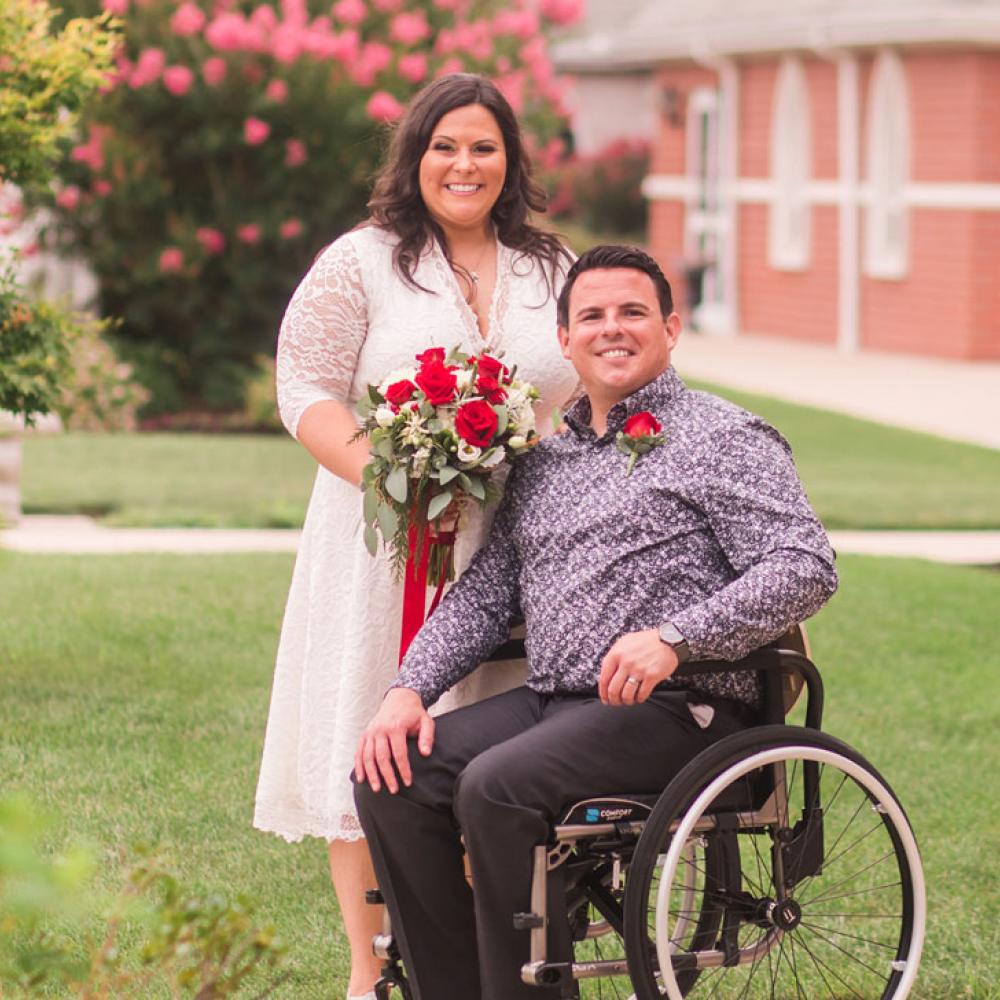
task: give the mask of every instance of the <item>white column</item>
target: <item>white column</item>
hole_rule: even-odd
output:
[[[837,58],[838,132],[838,163],[840,179],[838,261],[838,324],[837,347],[844,353],[855,353],[860,347],[860,240],[859,215],[860,192],[859,175],[860,163],[859,76],[857,59],[853,54],[839,53]]]
[[[720,142],[721,210],[724,229],[723,250],[720,275],[723,288],[723,299],[728,310],[727,331],[734,336],[739,330],[740,319],[738,275],[739,249],[737,181],[739,177],[739,71],[737,63],[732,58],[724,58],[719,63],[721,98]]]

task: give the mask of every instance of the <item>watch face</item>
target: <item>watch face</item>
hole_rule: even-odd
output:
[[[667,643],[673,645],[684,641],[683,637],[676,627],[670,623],[666,623],[661,626],[659,633],[662,640]]]

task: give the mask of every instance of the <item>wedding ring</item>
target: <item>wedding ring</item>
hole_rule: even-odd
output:
[[[637,684],[635,685],[641,684],[639,680],[633,677],[628,677],[624,684]]]

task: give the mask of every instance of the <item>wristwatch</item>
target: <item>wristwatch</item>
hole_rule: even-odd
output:
[[[686,640],[673,623],[665,622],[659,627],[659,636],[662,641],[673,648],[677,656],[679,665],[687,662],[691,657],[691,650]]]

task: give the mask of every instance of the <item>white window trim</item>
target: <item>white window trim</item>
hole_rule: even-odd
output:
[[[769,215],[768,240],[768,262],[773,269],[788,271],[800,271],[809,268],[811,252],[811,201],[810,194],[811,160],[811,112],[807,78],[801,59],[787,55],[780,63],[773,95],[770,142],[770,168],[773,187]]]
[[[896,280],[907,278],[909,267],[909,214],[907,200],[910,165],[910,103],[903,62],[896,52],[887,49],[881,51],[875,62],[869,87],[866,129],[865,185],[868,200],[865,215],[864,271],[867,277]]]

